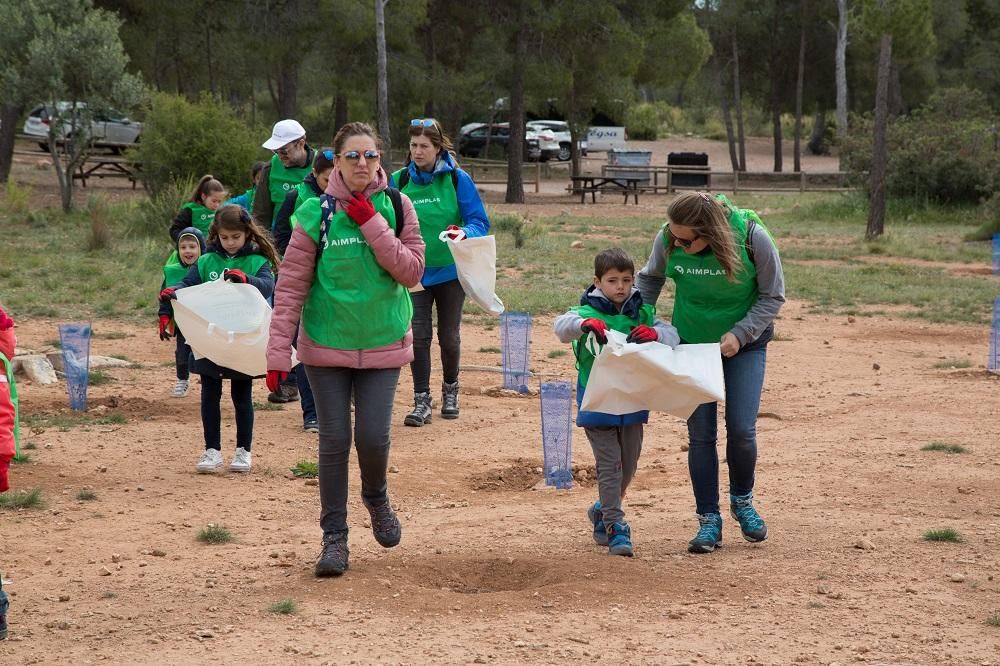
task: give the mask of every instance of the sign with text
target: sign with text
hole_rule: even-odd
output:
[[[624,127],[605,126],[589,127],[587,142],[587,151],[605,151],[615,149],[625,149],[626,135]]]

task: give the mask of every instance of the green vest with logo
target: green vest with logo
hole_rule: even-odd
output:
[[[199,274],[203,282],[215,280],[222,276],[224,269],[239,269],[249,276],[255,276],[262,266],[268,263],[268,259],[262,255],[254,254],[231,257],[215,252],[210,252],[201,256],[197,263]]]
[[[305,202],[314,198],[318,200],[319,196],[307,183],[303,182],[296,186],[297,194],[296,201],[293,210],[293,214],[289,221],[291,229],[294,230],[298,225],[298,220],[294,215],[301,207]]]
[[[643,325],[652,326],[655,319],[655,311],[653,305],[643,304],[639,311],[638,321],[624,314],[607,314],[589,305],[582,305],[570,309],[584,319],[595,318],[605,322],[610,329],[627,334],[637,325]],[[584,342],[588,336],[586,334],[572,343],[577,362],[580,384],[586,387],[595,358]]]
[[[303,327],[311,339],[326,347],[345,350],[360,350],[381,347],[401,340],[409,329],[413,311],[409,292],[380,265],[358,226],[341,209],[330,216],[328,232],[319,251],[314,280],[303,307],[301,321]],[[323,215],[330,215],[322,206],[330,198],[316,197],[305,202],[296,214],[303,229],[319,247]],[[395,229],[395,214],[389,196],[383,190],[370,197],[374,208],[386,221],[391,229]],[[379,224],[375,220],[366,224]]]
[[[191,226],[197,228],[207,237],[211,226],[214,220],[215,211],[194,202],[188,202],[183,205],[182,208],[191,210]]]
[[[286,167],[275,154],[271,160],[268,183],[269,192],[274,206],[272,217],[272,225],[288,192],[300,185],[311,170],[311,165],[300,167]]]
[[[665,275],[674,281],[676,289],[671,323],[677,329],[681,339],[688,343],[706,343],[717,342],[743,318],[758,299],[757,274],[755,266],[748,255],[746,242],[748,223],[751,213],[756,224],[763,225],[752,211],[737,209],[727,199],[719,198],[729,209],[729,222],[742,266],[734,276],[736,282],[730,282],[714,253],[709,250],[689,255],[680,248],[668,249],[669,254]],[[666,228],[664,228],[663,241],[668,243]]]
[[[418,217],[421,233],[425,243],[425,259],[427,267],[443,267],[455,264],[448,244],[439,240],[439,235],[450,225],[464,226],[459,209],[456,191],[450,173],[438,173],[427,185],[421,185],[410,179],[402,190],[410,198]],[[398,184],[405,167],[393,173],[393,181]]]
[[[0,363],[2,363],[7,382],[9,387],[10,397],[14,410],[14,427],[15,457],[20,457],[19,440],[19,406],[18,395],[12,363],[4,354],[0,353]]]
[[[173,286],[181,282],[187,274],[190,268],[181,263],[176,250],[168,259],[163,268],[164,280],[164,284],[168,287]]]

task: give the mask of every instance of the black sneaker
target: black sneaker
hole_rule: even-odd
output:
[[[404,418],[404,425],[417,427],[431,423],[432,411],[432,399],[429,392],[414,393],[414,409]]]
[[[457,381],[453,383],[444,382],[442,385],[442,401],[441,416],[445,419],[457,419],[459,416],[459,400],[458,396],[459,390],[459,385]]]
[[[303,425],[303,431],[309,433],[319,433],[319,428],[317,419],[311,419],[305,421]]]
[[[297,401],[299,400],[299,392],[297,386],[283,384],[279,386],[278,391],[269,393],[267,398],[268,402],[273,403],[282,404]]]
[[[377,542],[385,548],[395,547],[401,540],[401,525],[387,498],[381,504],[371,505],[366,499],[363,503],[370,513],[373,534]]]
[[[323,539],[323,548],[315,566],[315,577],[341,576],[348,568],[348,561],[349,551],[347,543],[347,532],[325,535]]]

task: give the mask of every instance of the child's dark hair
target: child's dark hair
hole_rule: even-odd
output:
[[[218,244],[219,231],[223,229],[229,231],[243,231],[247,238],[246,242],[254,244],[259,252],[267,258],[276,272],[279,264],[278,253],[268,234],[262,230],[260,226],[255,223],[249,214],[241,205],[224,205],[217,210],[208,235],[207,243],[211,245]]]
[[[266,162],[262,161],[256,161],[251,168],[251,182],[255,181],[259,174],[267,164]]]
[[[219,192],[225,192],[225,189],[221,182],[216,179],[210,174],[205,174],[198,182],[194,190],[188,200],[200,204],[204,204],[204,198],[211,194]]]
[[[597,254],[594,261],[594,274],[599,279],[603,277],[608,271],[613,269],[623,272],[628,272],[634,274],[635,270],[633,261],[629,255],[622,249],[617,247],[604,250]]]
[[[312,167],[314,173],[319,174],[333,168],[335,155],[332,147],[324,147],[316,151],[316,153]]]

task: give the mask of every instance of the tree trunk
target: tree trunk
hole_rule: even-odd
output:
[[[205,28],[206,54],[207,73],[210,93],[214,96],[216,92],[215,86],[213,61],[212,38],[212,31],[209,27],[209,25],[206,21]]]
[[[335,96],[334,127],[334,135],[342,127],[347,124],[349,115],[349,100],[345,92],[339,87]]]
[[[383,143],[383,152],[382,165],[386,171],[391,171],[391,143],[388,104],[387,75],[387,61],[385,37],[385,22],[384,9],[388,0],[374,0],[375,4],[377,63],[377,107],[378,131]]]
[[[802,12],[800,34],[799,56],[796,89],[793,166],[793,171],[797,173],[801,172],[801,140],[802,118],[802,104],[806,47],[805,2],[801,4]]]
[[[720,99],[720,104],[724,122],[726,128],[727,140],[732,168],[735,171],[739,171],[739,164],[736,147],[736,142],[729,102],[728,95],[722,78],[721,69],[717,55],[713,54],[712,59],[712,63]]]
[[[886,174],[888,157],[887,138],[888,112],[888,93],[891,64],[892,34],[884,33],[881,38],[879,57],[871,174],[871,198],[869,215],[866,232],[866,239],[871,240],[879,238],[884,232],[884,225],[886,205]]]
[[[835,54],[836,70],[836,113],[837,135],[838,141],[842,140],[847,137],[848,127],[846,60],[846,50],[848,42],[848,19],[847,0],[837,0],[838,14],[837,41]]]
[[[505,203],[524,203],[524,193],[522,171],[525,125],[524,102],[524,80],[527,56],[527,29],[526,20],[527,10],[526,5],[528,0],[517,0],[516,9],[516,23],[515,42],[510,99],[510,132],[507,155],[507,183]]]
[[[297,108],[297,95],[299,67],[298,55],[289,52],[282,56],[277,82],[277,107],[279,118],[286,119],[295,117]]]
[[[783,161],[782,144],[783,138],[782,133],[780,108],[775,103],[775,107],[772,111],[773,139],[774,163],[774,172],[783,172]]]
[[[0,184],[8,181],[12,165],[16,133],[17,129],[16,124],[23,109],[11,104],[1,104],[0,109]]]
[[[826,154],[827,151],[824,145],[824,140],[826,129],[825,108],[819,107],[816,111],[809,141],[807,145],[811,154],[817,155]]]
[[[732,39],[733,67],[734,104],[735,108],[737,127],[737,137],[739,157],[739,171],[746,171],[746,155],[744,125],[743,119],[740,77],[739,53],[737,40],[734,34]]]
[[[903,114],[906,110],[902,92],[900,76],[900,66],[894,62],[890,66],[889,90],[888,99],[888,112],[890,116],[898,116]]]

